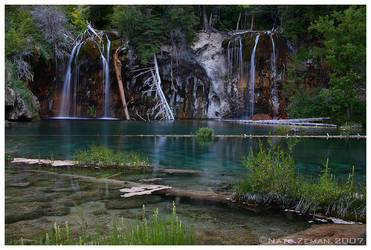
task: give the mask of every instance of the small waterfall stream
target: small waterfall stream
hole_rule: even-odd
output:
[[[78,48],[79,48],[81,43],[80,42],[76,42],[72,50],[68,63],[67,70],[65,76],[65,80],[64,80],[62,93],[59,112],[59,116],[62,117],[69,117],[70,110],[71,90],[71,82],[72,70],[71,68],[74,56],[77,49]]]
[[[259,40],[260,34],[259,34],[256,36],[255,43],[251,56],[250,70],[249,89],[249,110],[248,108],[249,119],[252,119],[252,117],[254,113],[254,107],[255,89],[255,54],[257,46]]]
[[[58,117],[61,118],[68,118],[77,117],[78,115],[77,109],[78,101],[79,78],[80,76],[80,64],[78,58],[79,53],[81,48],[85,43],[85,41],[77,41],[73,47],[70,55],[63,85],[59,110]],[[104,44],[102,50],[100,50],[101,54],[102,66],[102,70],[103,74],[102,78],[103,96],[104,100],[103,115],[104,118],[111,118],[110,107],[110,81],[109,68],[110,48],[111,42],[106,34],[107,43],[106,44],[106,49],[104,49]],[[71,102],[73,106],[71,107]]]
[[[272,54],[271,65],[273,77],[273,87],[271,92],[272,94],[273,113],[273,118],[277,118],[276,117],[278,113],[279,106],[279,102],[277,92],[277,85],[276,81],[277,73],[276,56],[276,52],[275,45],[273,37],[272,32],[268,31],[268,33],[271,39],[272,43]]]
[[[106,58],[104,58],[103,53],[102,51],[102,55],[103,72],[104,86],[104,117],[111,117],[110,111],[109,106],[110,108],[110,83],[109,70],[110,46],[111,42],[108,37],[106,34],[107,44]]]

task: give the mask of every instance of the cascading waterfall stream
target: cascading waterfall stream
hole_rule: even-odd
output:
[[[271,39],[272,43],[272,50],[273,48],[271,63],[272,70],[273,76],[273,84],[272,95],[273,113],[273,118],[277,118],[276,117],[278,113],[279,106],[279,102],[277,92],[277,86],[276,79],[277,75],[276,56],[276,52],[275,45],[273,37],[272,32],[268,31],[268,33]]]
[[[250,72],[249,87],[249,119],[252,119],[253,113],[254,115],[254,105],[255,87],[255,54],[257,46],[259,40],[260,34],[259,34],[256,36],[255,43],[251,56]]]
[[[102,51],[103,76],[104,74],[104,117],[111,117],[110,112],[110,108],[109,110],[110,104],[110,83],[109,70],[110,46],[111,42],[108,37],[106,34],[107,44],[106,58],[104,58],[103,53]]]
[[[88,26],[86,31],[83,33],[82,38],[75,43],[72,49],[69,59],[62,91],[58,117],[56,118],[70,118],[77,117],[78,114],[77,109],[77,104],[79,84],[80,65],[79,63],[78,56],[81,48],[85,43],[87,41],[92,41],[92,37],[84,37],[87,31],[91,31],[94,35],[100,39],[100,43],[96,42],[96,46],[98,47],[101,57],[102,63],[102,73],[103,71],[102,82],[104,103],[103,112],[103,118],[111,118],[110,107],[110,81],[109,70],[110,46],[111,42],[108,37],[108,35],[100,31],[96,31],[90,26]],[[106,50],[101,37],[105,34],[106,40]],[[71,102],[73,106],[71,109]],[[100,37],[98,33],[101,35]]]
[[[74,62],[74,76],[73,78],[74,82],[74,86],[73,103],[73,116],[76,117],[77,113],[77,93],[79,82],[80,65],[79,64],[78,57],[80,50],[81,46],[85,43],[83,42],[78,46]]]
[[[65,77],[61,99],[61,102],[59,112],[59,116],[62,117],[69,117],[70,110],[71,90],[71,75],[72,77],[71,67],[76,50],[80,47],[81,42],[76,42],[73,48],[69,58],[68,65]]]

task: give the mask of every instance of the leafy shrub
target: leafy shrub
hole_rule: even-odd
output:
[[[197,132],[197,138],[202,139],[208,139],[213,140],[214,136],[215,138],[214,131],[214,130],[210,128],[204,127],[202,128],[200,128]]]
[[[200,144],[204,145],[208,145],[212,143],[213,143],[215,135],[214,134],[214,130],[210,128],[204,127],[205,128],[200,128],[197,132],[197,140]]]

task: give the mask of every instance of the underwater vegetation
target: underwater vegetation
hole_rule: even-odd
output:
[[[154,210],[153,219],[147,221],[145,214],[145,208],[143,204],[142,218],[136,220],[135,224],[125,224],[123,218],[120,220],[115,219],[113,225],[112,231],[106,231],[100,232],[98,226],[95,233],[88,233],[85,229],[87,225],[81,227],[79,234],[72,234],[70,230],[67,222],[63,225],[54,224],[50,231],[38,240],[32,243],[38,245],[190,245],[195,244],[193,229],[193,227],[189,227],[183,223],[176,214],[176,208],[173,202],[172,215],[167,218],[160,218],[158,211],[158,209]],[[18,240],[12,240],[7,242],[8,245],[17,245],[32,244],[22,238]]]
[[[78,165],[98,165],[104,167],[118,167],[122,166],[129,167],[149,167],[149,163],[148,156],[142,153],[134,152],[122,152],[118,151],[116,152],[108,148],[101,145],[91,145],[85,150],[81,150],[72,155],[72,159],[78,162]]]

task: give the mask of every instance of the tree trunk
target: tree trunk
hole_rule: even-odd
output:
[[[124,110],[126,120],[130,120],[130,118],[127,107],[123,85],[122,81],[121,70],[121,62],[118,57],[118,54],[122,48],[123,47],[119,47],[115,52],[113,56],[113,60],[114,66],[115,71],[118,85],[120,91],[120,95],[122,103]]]
[[[254,22],[254,15],[252,15],[251,21],[250,30],[253,30]]]
[[[239,15],[236,27],[236,31],[240,30],[239,29],[239,25],[241,17],[241,13],[240,11]]]
[[[203,27],[206,32],[209,31],[209,27],[210,29],[207,16],[207,6],[205,5],[201,5],[202,10],[203,26]]]

